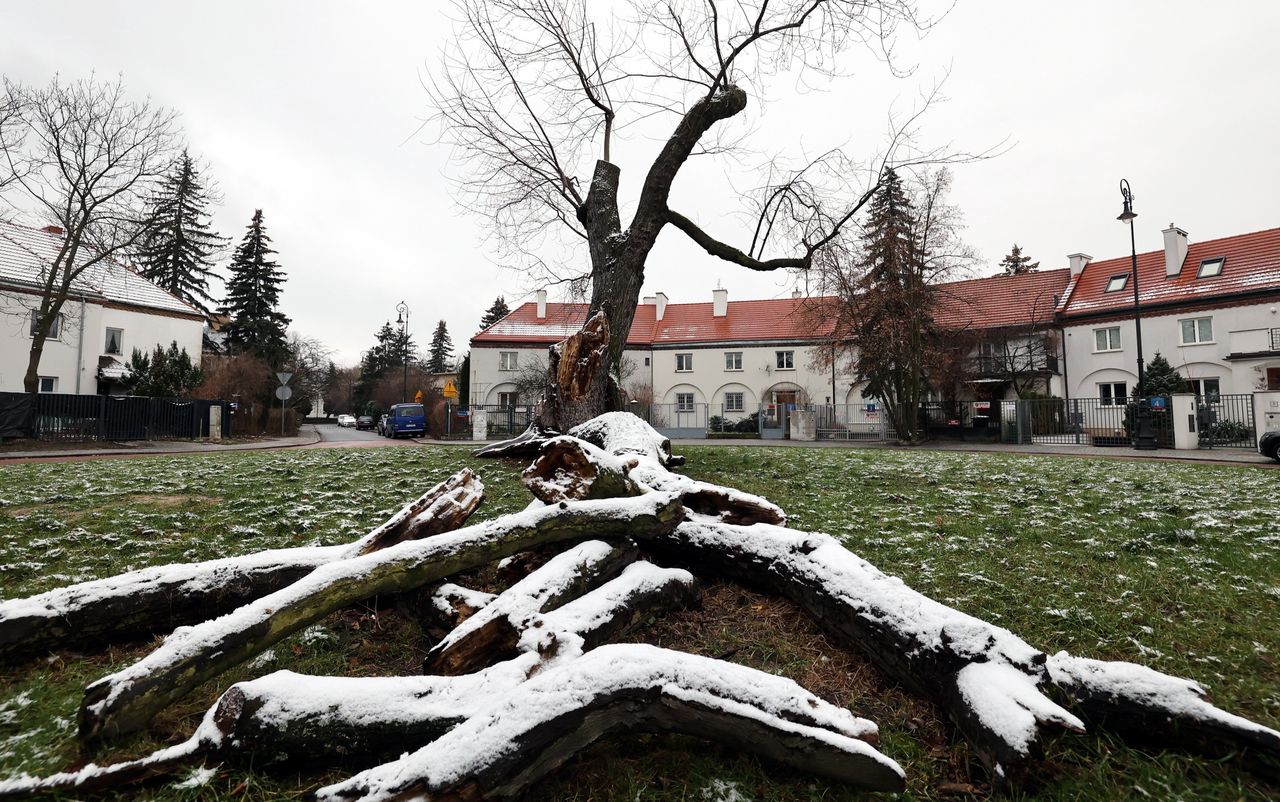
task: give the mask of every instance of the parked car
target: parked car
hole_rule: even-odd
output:
[[[385,425],[388,418],[387,413],[380,416],[376,425],[376,432],[380,435],[387,436],[387,433]]]
[[[394,404],[387,416],[383,429],[386,436],[394,438],[402,436],[419,436],[425,433],[425,409],[423,404],[416,403]]]
[[[357,422],[355,416],[348,414],[340,414],[337,418],[337,425],[340,427],[355,427]]]
[[[1269,431],[1263,434],[1259,442],[1259,452],[1265,456],[1280,462],[1280,432],[1276,431]]]
[[[375,425],[374,417],[367,415],[359,417],[356,422],[356,428],[359,430],[372,430]]]

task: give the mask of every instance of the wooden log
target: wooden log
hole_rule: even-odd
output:
[[[417,622],[433,644],[494,599],[497,595],[474,590],[452,583],[443,583],[438,585],[426,586],[398,594],[396,598],[396,607],[401,614]]]
[[[620,395],[610,370],[610,328],[606,315],[601,311],[591,316],[583,325],[581,330],[548,349],[548,374],[549,384],[540,419],[545,426],[563,431],[578,421],[584,421],[614,408],[620,403]]]
[[[538,499],[546,503],[556,503],[560,501],[623,497],[638,495],[642,490],[627,474],[638,463],[635,458],[624,460],[577,438],[564,436],[545,441],[536,459],[522,474],[522,481]]]
[[[1083,731],[1084,723],[1043,694],[1039,687],[1048,681],[1045,655],[1005,629],[949,608],[906,587],[899,579],[885,575],[828,536],[761,524],[745,527],[699,520],[687,522],[649,544],[678,565],[729,577],[789,598],[803,608],[838,642],[862,652],[894,680],[939,705],[949,715],[998,780],[1018,780],[1040,753],[1044,735],[1064,730]]]
[[[1141,665],[1120,661],[1103,661],[1081,658],[1060,652],[1048,658],[1047,667],[1054,686],[1066,693],[1086,721],[1117,732],[1138,743],[1171,746],[1217,759],[1239,755],[1247,766],[1256,773],[1273,779],[1280,778],[1280,732],[1218,708],[1207,701],[1205,689],[1193,680],[1170,676]]]
[[[514,438],[486,445],[473,451],[472,455],[476,457],[526,459],[533,459],[539,454],[542,446],[547,440],[560,436],[559,432],[545,427],[535,420],[524,432]]]
[[[157,566],[59,589],[28,598],[0,602],[0,664],[27,660],[58,648],[90,649],[109,643],[145,637],[223,614],[299,580],[319,566],[365,554],[405,540],[431,536],[460,527],[483,499],[483,484],[471,470],[465,468],[397,512],[389,520],[356,542],[339,546],[281,549],[197,563]]]
[[[592,537],[654,536],[675,526],[683,515],[678,496],[648,494],[628,499],[577,502],[526,510],[440,536],[322,566],[301,580],[222,617],[173,632],[162,645],[140,661],[87,686],[80,711],[80,738],[86,742],[143,728],[156,713],[198,685],[253,656],[287,636],[360,599],[415,588],[545,543],[572,541]]]

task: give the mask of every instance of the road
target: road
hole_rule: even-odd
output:
[[[341,427],[331,423],[317,424],[313,427],[320,436],[322,443],[337,443],[352,444],[364,441],[371,441],[385,443],[392,443],[390,439],[382,437],[372,430],[359,430],[353,427],[349,428]]]

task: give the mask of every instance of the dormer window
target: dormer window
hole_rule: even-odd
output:
[[[1197,276],[1198,278],[1213,277],[1221,274],[1224,266],[1225,260],[1224,256],[1216,258],[1203,260],[1200,264]]]
[[[1120,274],[1111,277],[1108,282],[1105,291],[1109,293],[1123,290],[1126,287],[1129,274]]]

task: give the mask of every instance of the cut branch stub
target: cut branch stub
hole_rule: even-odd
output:
[[[662,494],[648,494],[628,499],[564,503],[505,516],[452,533],[320,567],[302,580],[222,617],[172,633],[161,646],[140,661],[87,687],[80,711],[80,738],[90,742],[108,735],[135,731],[145,726],[154,715],[198,685],[334,611],[360,599],[412,589],[538,545],[597,537],[655,536],[674,527],[683,515],[678,497]]]
[[[483,499],[483,484],[471,470],[465,468],[420,496],[362,539],[342,546],[279,549],[197,563],[157,566],[59,589],[28,598],[0,602],[0,663],[26,660],[57,648],[89,648],[150,635],[225,614],[253,600],[292,584],[322,565],[368,553],[403,540],[422,538],[460,527]]]
[[[316,792],[317,800],[422,800],[499,799],[520,796],[533,783],[606,734],[615,731],[674,731],[702,737],[764,756],[800,770],[874,790],[899,791],[904,788],[902,769],[870,744],[879,738],[875,725],[813,696],[790,680],[729,663],[640,644],[616,644],[601,647],[537,675],[445,735],[412,754]]]
[[[564,429],[563,423],[586,420],[613,407],[611,401],[617,395],[610,371],[610,327],[604,312],[597,312],[586,321],[581,330],[550,348],[548,366],[550,385],[543,409],[543,423],[552,428]]]
[[[512,656],[529,619],[536,614],[551,610],[599,586],[638,558],[638,553],[633,546],[616,547],[602,541],[592,540],[581,543],[558,555],[498,596],[477,613],[462,623],[431,649],[424,660],[424,673],[455,675],[468,673]]]
[[[623,497],[637,495],[642,491],[628,476],[629,471],[639,462],[635,457],[625,460],[577,438],[562,436],[545,442],[539,455],[522,474],[522,480],[536,498],[546,503],[556,503],[560,501]]]

